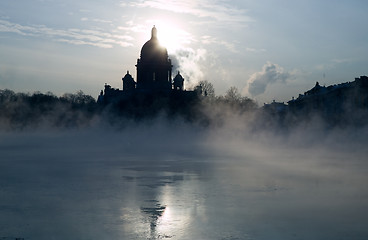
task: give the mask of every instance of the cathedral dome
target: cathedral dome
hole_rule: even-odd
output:
[[[141,61],[144,62],[148,63],[163,62],[168,60],[168,53],[166,48],[160,45],[159,41],[157,37],[157,30],[155,26],[152,29],[151,35],[151,39],[144,44],[141,50]]]

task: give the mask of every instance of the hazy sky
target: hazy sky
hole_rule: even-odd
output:
[[[217,94],[222,94],[232,86],[238,87],[245,96],[255,98],[260,104],[274,100],[286,101],[313,87],[316,81],[327,85],[354,80],[355,77],[368,74],[368,39],[367,18],[368,2],[364,0],[297,0],[265,0],[261,1],[241,0],[232,1],[220,0],[183,1],[147,0],[124,1],[112,0],[97,1],[93,0],[0,0],[0,89],[8,88],[17,91],[28,92],[39,91],[43,92],[50,91],[58,95],[79,90],[96,97],[106,82],[117,88],[122,88],[121,79],[128,69],[135,79],[135,65],[142,46],[149,39],[152,26],[156,25],[160,41],[168,48],[169,54],[175,64],[175,69],[180,70],[185,79],[187,89],[200,80],[207,80],[213,83]]]

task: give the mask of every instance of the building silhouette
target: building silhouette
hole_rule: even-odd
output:
[[[137,101],[137,97],[142,98],[153,97],[157,98],[164,97],[168,97],[178,99],[189,101],[197,97],[197,92],[193,91],[188,91],[184,89],[184,79],[178,71],[173,80],[172,73],[173,66],[169,57],[167,49],[159,43],[157,29],[154,25],[151,31],[151,38],[141,47],[140,58],[137,59],[136,70],[136,75],[137,79],[136,82],[128,70],[122,79],[123,83],[123,89],[113,88],[109,85],[105,83],[104,90],[102,89],[97,102],[107,104],[122,101]]]
[[[290,100],[288,103],[289,109],[294,112],[302,112],[321,111],[328,115],[334,115],[339,114],[342,112],[359,109],[368,109],[368,76],[362,76],[359,78],[355,78],[355,81],[332,85],[326,87],[320,85],[318,81],[313,88],[298,96],[298,98]]]
[[[179,70],[173,81],[174,90],[181,90],[179,91],[183,90],[184,84],[184,78],[181,76]]]
[[[327,86],[321,86],[317,81],[314,87],[295,98],[287,102],[287,105],[282,102],[273,102],[269,104],[265,104],[262,108],[262,113],[272,117],[274,121],[285,125],[285,126],[291,123],[310,119],[317,116],[325,121],[329,126],[342,125],[340,126],[349,125],[363,126],[367,124],[366,120],[368,116],[368,76],[361,76],[353,81]]]
[[[123,83],[123,90],[126,91],[130,91],[135,89],[136,87],[136,83],[133,78],[130,74],[128,70],[126,74],[122,79]]]
[[[137,89],[147,89],[151,90],[156,89],[172,89],[172,78],[171,80],[172,66],[171,61],[168,56],[168,53],[166,48],[160,45],[157,36],[157,30],[154,25],[151,32],[151,39],[144,44],[141,50],[140,59],[137,60],[136,69],[137,67]]]

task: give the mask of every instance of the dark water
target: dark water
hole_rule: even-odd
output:
[[[276,141],[232,138],[221,133],[207,134],[183,131],[182,135],[166,132],[162,135],[162,130],[145,129],[142,133],[134,130],[108,134],[104,131],[55,133],[4,133],[0,142],[0,238],[12,239],[19,237],[28,239],[225,239],[368,239],[368,174],[367,150],[358,146],[350,147],[327,144],[321,146],[302,144],[293,147]]]

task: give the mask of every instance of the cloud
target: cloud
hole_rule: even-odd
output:
[[[268,62],[263,66],[262,71],[252,74],[249,80],[248,81],[248,91],[252,96],[256,96],[264,93],[268,85],[278,82],[285,82],[289,77],[290,79],[291,74],[278,65],[270,62]]]
[[[250,52],[257,53],[266,52],[266,49],[259,49],[247,47],[245,50],[248,52]]]
[[[353,59],[343,58],[334,58],[336,59],[332,59],[328,62],[321,64],[317,65],[315,68],[320,71],[329,70],[334,69],[338,67],[338,65],[342,64],[346,64],[350,63],[354,61]]]
[[[19,24],[12,23],[8,21],[2,20],[0,20],[0,32],[3,32],[14,33],[26,36],[29,35],[34,35],[33,32],[35,32],[35,29],[31,27],[23,26]]]
[[[170,2],[163,0],[140,0],[142,1],[132,2],[129,4],[134,7],[145,7],[158,9],[172,12],[177,13],[189,14],[197,17],[204,18],[210,18],[216,20],[220,22],[250,22],[254,21],[252,18],[246,15],[246,10],[238,8],[237,7],[217,2],[207,0],[203,1],[195,1],[189,0],[181,1],[175,0]]]
[[[331,61],[338,64],[343,63],[347,63],[352,62],[352,59],[344,58],[334,58],[336,59],[332,59]]]
[[[114,47],[110,44],[106,43],[98,43],[90,42],[79,40],[73,39],[75,40],[62,39],[60,39],[57,41],[67,43],[75,45],[87,45],[103,48],[111,48]]]
[[[48,27],[44,25],[34,25],[26,26],[19,24],[3,20],[0,20],[0,32],[13,33],[25,36],[44,36],[60,42],[65,42],[70,44],[79,45],[89,45],[98,47],[103,48],[112,48],[115,46],[120,46],[124,47],[133,46],[132,42],[133,38],[128,35],[122,35],[105,32],[99,30],[81,29],[56,29]]]
[[[224,40],[219,40],[218,38],[207,35],[201,37],[201,43],[206,44],[216,44],[224,47],[228,50],[234,53],[235,53],[239,52],[236,50],[235,44],[228,42]]]

